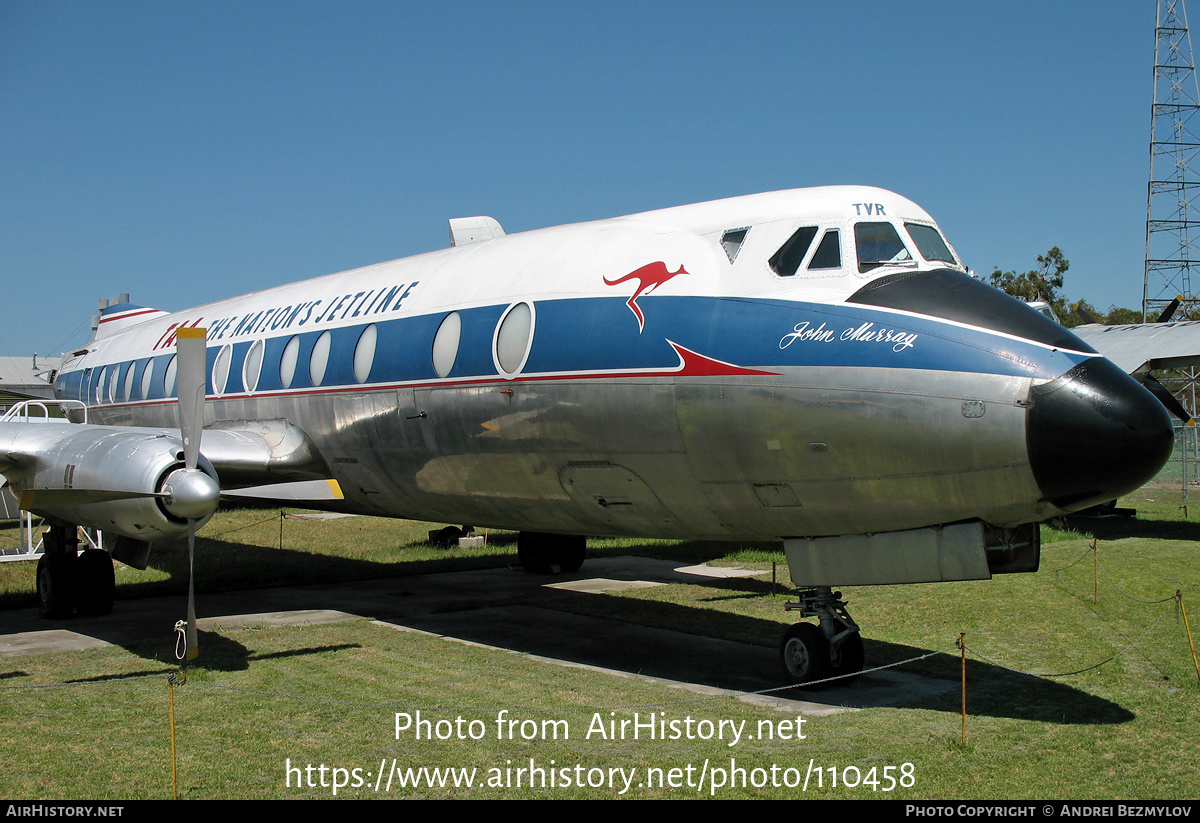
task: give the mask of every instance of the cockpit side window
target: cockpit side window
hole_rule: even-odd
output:
[[[916,245],[919,252],[924,259],[931,262],[938,261],[949,263],[953,265],[957,264],[953,254],[937,228],[929,225],[913,223],[904,223],[905,227]]]
[[[883,265],[890,264],[913,265],[912,256],[900,238],[894,226],[888,222],[859,222],[854,227],[856,249],[860,272],[866,272]]]
[[[840,232],[834,228],[825,233],[808,267],[809,270],[824,269],[836,269],[841,267]]]
[[[786,277],[794,276],[804,258],[817,232],[817,227],[801,227],[783,244],[769,260],[769,264],[776,274]]]
[[[729,260],[730,264],[734,263],[747,234],[749,230],[749,226],[743,228],[726,230],[723,234],[720,242]]]

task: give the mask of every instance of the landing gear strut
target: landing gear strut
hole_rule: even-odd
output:
[[[864,649],[859,627],[848,614],[841,592],[834,592],[827,586],[798,592],[798,602],[784,604],[787,611],[799,610],[802,617],[817,617],[820,624],[796,623],[785,632],[780,648],[781,660],[786,677],[796,684],[805,685],[833,677],[843,677],[839,682],[845,683],[853,678],[844,676],[861,672],[864,662]]]
[[[42,538],[45,552],[39,560],[37,571],[37,590],[42,618],[53,619],[69,617],[75,612],[81,615],[96,616],[111,613],[115,594],[115,578],[112,559],[104,549],[86,549],[81,553],[77,553],[78,541],[76,527],[69,524],[52,523]]]
[[[586,538],[582,536],[520,532],[517,539],[518,559],[525,571],[536,574],[573,573],[581,567],[586,555]]]

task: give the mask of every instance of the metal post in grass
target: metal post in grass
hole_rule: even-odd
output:
[[[966,653],[965,632],[960,634],[957,643],[958,647],[961,651],[961,693],[962,699],[961,722],[961,747],[965,751],[966,698]]]
[[[1094,602],[1098,602],[1098,561],[1097,538],[1094,538],[1091,544],[1091,549],[1093,554]]]
[[[279,549],[282,553],[283,547],[283,530],[284,524],[285,512],[282,508],[280,511],[279,534]]]
[[[1196,670],[1198,681],[1200,681],[1200,661],[1198,661],[1194,640],[1187,617],[1186,608],[1183,602],[1181,590],[1177,590],[1175,596],[1177,604],[1181,610],[1186,630],[1188,637],[1194,664]]]

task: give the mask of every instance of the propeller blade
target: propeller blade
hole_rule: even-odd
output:
[[[1158,323],[1164,323],[1169,322],[1180,305],[1182,298],[1182,294],[1173,299],[1163,310],[1155,322]]]
[[[188,525],[189,588],[188,596],[185,656],[185,660],[190,661],[196,658],[198,654],[198,637],[195,607],[194,584],[194,548],[195,542],[196,520],[189,518]]]
[[[206,330],[202,328],[181,328],[176,331],[177,361],[177,390],[181,435],[184,447],[185,479],[196,479],[192,474],[198,466],[206,389]],[[198,519],[188,511],[188,530],[189,587],[185,639],[185,660],[191,661],[198,656],[198,637],[195,609],[194,578],[195,533]],[[211,483],[211,488],[206,484],[199,497],[211,497],[218,492],[216,483]]]
[[[226,497],[281,501],[323,501],[345,499],[339,483],[334,479],[325,480],[297,481],[233,489],[222,489],[221,494]]]
[[[1195,425],[1192,417],[1170,391],[1155,378],[1148,373],[1138,377],[1139,381],[1148,390],[1163,404],[1170,413],[1186,425]]]
[[[177,359],[177,391],[181,436],[183,441],[186,468],[195,469],[198,464],[206,385],[206,328],[181,328],[176,331]]]

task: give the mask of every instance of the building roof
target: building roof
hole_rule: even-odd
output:
[[[52,397],[52,380],[53,373],[61,366],[62,358],[33,355],[26,357],[0,357],[0,402],[27,397]]]

